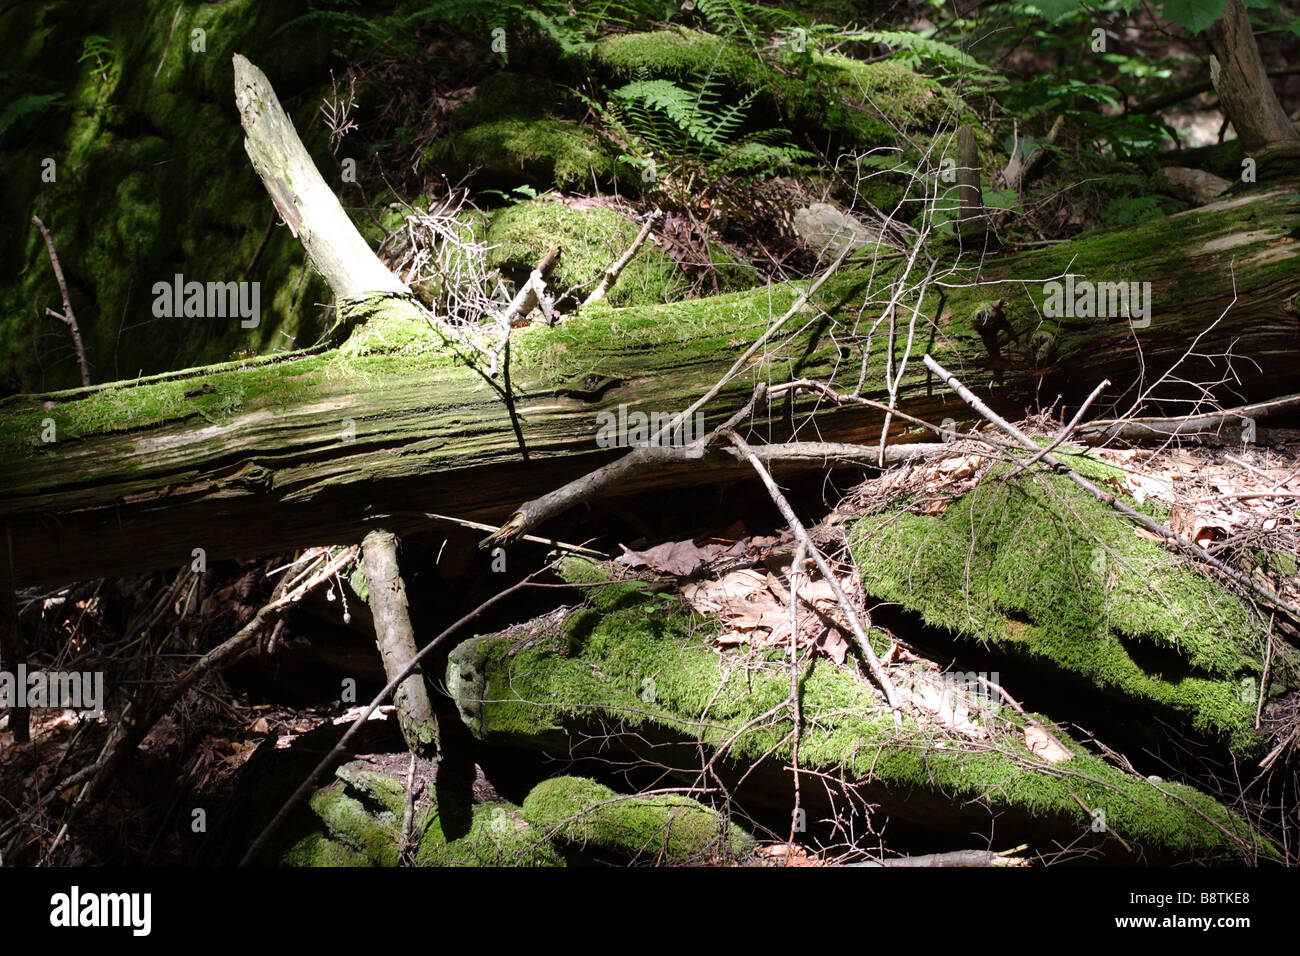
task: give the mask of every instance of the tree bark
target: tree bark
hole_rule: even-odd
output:
[[[389,681],[405,671],[417,652],[405,587],[397,562],[397,537],[389,532],[376,529],[366,535],[362,543],[365,572],[375,627],[376,642]],[[417,667],[394,691],[394,702],[403,736],[412,754],[426,755],[432,752],[437,738],[437,727],[422,673]]]
[[[1230,0],[1228,8],[1218,22],[1210,28],[1209,36],[1218,64],[1217,74],[1211,73],[1215,88],[1245,150],[1262,164],[1280,157],[1300,158],[1300,138],[1277,98],[1262,62],[1245,7],[1240,0]]]
[[[233,55],[236,99],[246,136],[245,147],[254,169],[262,180],[278,213],[303,245],[313,267],[322,275],[340,301],[378,293],[409,295],[411,290],[383,265],[351,223],[336,196],[319,173],[263,72],[240,54]]]

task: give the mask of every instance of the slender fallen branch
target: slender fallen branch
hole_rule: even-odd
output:
[[[1170,417],[1148,417],[1093,421],[1081,427],[1077,432],[1079,439],[1094,445],[1116,437],[1127,441],[1166,440],[1172,437],[1218,437],[1222,432],[1223,427],[1234,420],[1247,419],[1254,421],[1300,407],[1300,394],[1291,394],[1266,401],[1216,412]]]
[[[884,693],[893,715],[895,724],[900,725],[902,721],[900,707],[895,689],[879,660],[866,635],[855,609],[840,585],[838,579],[766,469],[743,438],[730,429],[726,429],[724,435],[745,457],[760,477],[770,496],[803,549],[814,562],[826,582],[831,588],[849,624],[872,677]]]
[[[1027,844],[1004,851],[968,850],[894,858],[865,860],[844,864],[848,867],[1010,867],[1022,867],[1029,866],[1029,860],[1014,856],[1028,848]]]
[[[1007,477],[1012,479],[1053,451],[1070,437],[1088,408],[1103,390],[1110,385],[1109,380],[1103,380],[1092,392],[1080,407],[1076,414],[1054,439],[1028,459],[1019,463],[1016,467]]]
[[[541,305],[549,322],[552,318],[546,292],[546,280],[559,258],[562,248],[558,245],[553,245],[543,257],[502,315],[501,321],[504,325],[513,326],[523,324],[534,309]]]
[[[62,298],[63,306],[62,314],[47,308],[46,314],[63,322],[69,327],[77,357],[83,385],[88,386],[91,382],[84,347],[77,322],[71,306],[67,285],[55,248],[51,235],[39,217],[33,215],[32,220],[43,236]]]
[[[660,210],[656,210],[649,215],[635,239],[622,256],[612,265],[605,270],[598,285],[581,305],[584,309],[593,303],[604,299],[630,261],[637,253],[648,237],[655,223],[661,216]]]
[[[357,718],[332,749],[315,767],[304,781],[285,802],[272,820],[267,824],[245,854],[239,865],[243,867],[252,865],[258,858],[270,839],[311,789],[318,778],[346,749],[348,743],[364,725],[371,715],[418,665],[422,659],[446,640],[491,607],[532,583],[533,578],[554,566],[548,564],[488,599],[444,630],[409,661],[404,671],[392,677]]]
[[[1267,603],[1289,615],[1295,623],[1300,624],[1300,609],[1268,591],[1249,577],[1209,554],[1184,537],[1146,515],[1136,511],[1118,499],[1116,495],[1103,491],[1049,452],[1041,458],[1053,468],[1064,474],[1099,501],[1113,508],[1145,529],[1167,541],[1184,554],[1212,567],[1238,584],[1259,596]],[[926,355],[922,360],[930,369],[976,411],[1031,451],[1038,452],[1042,450],[1030,437],[997,414],[930,356]]]
[[[375,627],[377,646],[387,677],[402,673],[409,674],[393,696],[399,725],[412,756],[427,753],[434,749],[437,738],[437,724],[422,673],[407,666],[417,652],[405,586],[398,566],[396,534],[377,528],[366,534],[361,546],[366,579]]]
[[[522,504],[509,520],[480,543],[482,549],[523,539],[542,540],[525,534],[578,505],[614,493],[615,489],[636,477],[675,466],[689,465],[714,469],[732,468],[746,459],[736,448],[708,447],[700,453],[697,446],[666,446],[648,445],[636,447],[625,456],[540,497]],[[826,468],[847,467],[875,469],[879,467],[879,449],[863,445],[820,442],[763,445],[751,450],[765,464],[786,464]],[[891,464],[923,457],[943,457],[960,453],[950,445],[938,443],[912,443],[886,446],[885,464]]]

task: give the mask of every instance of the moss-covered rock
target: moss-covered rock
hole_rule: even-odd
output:
[[[435,814],[426,821],[415,862],[421,866],[490,866],[535,867],[564,866],[564,860],[542,830],[529,824],[518,808],[507,804],[485,804],[474,807],[469,833],[451,842],[446,841]]]
[[[710,76],[724,80],[737,91],[757,91],[787,121],[842,138],[842,146],[906,145],[905,132],[925,139],[943,127],[951,133],[960,122],[980,126],[962,100],[933,79],[925,77],[899,61],[887,60],[868,63],[839,54],[814,50],[803,56],[789,53],[769,63],[741,43],[712,34],[679,28],[604,37],[593,45],[592,61],[618,79],[631,79],[644,73],[676,79]]]
[[[1265,625],[1235,597],[1191,568],[1185,560],[1136,533],[1131,523],[1060,476],[1023,477],[1014,483],[999,480],[1009,466],[1001,466],[939,516],[890,511],[860,518],[850,539],[867,591],[917,612],[929,623],[1059,668],[1101,691],[1160,706],[1178,715],[1201,733],[1223,738],[1244,754],[1262,745],[1253,728],[1265,643]],[[1295,676],[1294,653],[1282,651],[1274,668],[1278,691],[1292,684]],[[1119,488],[1120,471],[1085,461],[1078,466],[1096,480]]]
[[[364,769],[359,763],[347,763],[336,770],[337,781],[316,791],[309,799],[309,809],[298,814],[285,850],[277,855],[281,866],[395,866],[399,859],[402,822],[406,798],[403,783],[390,777]],[[562,866],[564,860],[544,834],[526,823],[519,808],[506,804],[487,804],[474,806],[468,833],[449,841],[444,833],[438,807],[422,809],[412,824],[418,839],[414,863],[421,866]]]
[[[688,775],[699,771],[699,750],[726,747],[727,759],[714,764],[715,772],[741,774],[757,762],[750,784],[770,763],[789,760],[792,737],[788,667],[780,661],[739,666],[714,650],[708,636],[716,625],[686,611],[676,599],[629,584],[598,588],[600,605],[571,615],[563,634],[522,649],[508,636],[486,635],[462,644],[449,658],[447,680],[465,723],[484,741],[527,745],[573,757],[597,746],[604,756],[616,745]],[[839,777],[887,813],[934,827],[951,826],[963,832],[994,820],[1001,836],[1053,838],[1097,846],[1127,859],[1130,851],[1163,860],[1252,854],[1263,842],[1244,821],[1203,793],[1183,784],[1152,782],[1125,772],[1092,755],[1058,731],[1074,754],[1066,765],[1049,763],[1029,751],[1024,717],[1004,709],[997,712],[989,739],[974,741],[906,717],[900,729],[870,683],[822,658],[811,662],[800,682],[804,722],[798,751],[801,766]],[[772,787],[788,787],[788,775],[777,769]],[[1116,833],[1124,842],[1107,840],[1105,832]]]
[[[593,288],[603,272],[630,247],[638,232],[638,225],[608,206],[579,210],[545,199],[521,203],[501,210],[495,215],[487,234],[489,264],[517,283],[523,281],[554,243],[561,245],[561,255],[547,285],[557,296],[575,286],[580,286],[579,301]],[[630,262],[607,298],[613,306],[661,303],[669,301],[683,290],[686,283],[679,267],[652,243],[646,243]]]
[[[631,860],[650,860],[678,864],[703,861],[719,855],[738,859],[754,849],[755,841],[739,827],[726,822],[721,815],[693,799],[679,795],[623,796],[594,780],[565,776],[544,780],[529,793],[522,806],[525,819],[536,828],[580,848],[597,848]]]
[[[557,186],[566,190],[610,184],[615,176],[615,165],[593,130],[567,118],[560,108],[566,97],[562,87],[545,77],[504,71],[489,75],[478,85],[473,98],[452,115],[453,132],[432,145],[423,156],[427,167],[455,179],[477,168],[479,185],[512,188],[527,184],[544,190]]]

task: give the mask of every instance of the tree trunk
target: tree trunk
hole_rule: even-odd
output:
[[[1217,72],[1212,71],[1212,79],[1224,107],[1246,152],[1261,164],[1285,157],[1293,160],[1300,155],[1300,138],[1281,105],[1264,68],[1245,7],[1240,0],[1230,0],[1228,8],[1218,22],[1210,28],[1209,35],[1217,63]]]

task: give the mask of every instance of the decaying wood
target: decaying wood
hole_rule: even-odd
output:
[[[1300,156],[1300,137],[1282,107],[1265,71],[1246,9],[1241,0],[1229,0],[1227,11],[1209,30],[1209,36],[1215,55],[1217,68],[1212,64],[1212,80],[1228,115],[1246,152],[1262,162],[1278,156],[1293,158]]]
[[[782,374],[832,382],[857,356],[829,351],[830,322],[811,304],[843,261],[839,259],[757,335],[750,329],[734,348],[680,357],[690,338],[647,349],[642,343],[605,340],[597,359],[602,387],[593,391],[586,370],[558,375],[541,366],[511,374],[511,409],[476,370],[412,354],[357,371],[296,356],[164,375],[50,395],[15,396],[0,403],[0,415],[58,424],[58,441],[48,442],[38,428],[12,439],[0,483],[0,517],[12,537],[14,584],[58,583],[182,566],[200,546],[211,560],[319,545],[323,541],[358,541],[377,523],[400,535],[427,528],[429,511],[500,524],[524,501],[605,466],[614,454],[592,442],[597,414],[623,405],[632,409],[706,411],[712,426],[746,399],[755,376],[779,381]],[[988,400],[1014,418],[1039,401],[1078,402],[1102,377],[1121,384],[1098,400],[1099,410],[1121,407],[1139,370],[1158,377],[1179,361],[1184,380],[1216,380],[1223,364],[1203,358],[1232,349],[1255,364],[1239,386],[1252,401],[1292,390],[1300,250],[1286,241],[1294,183],[1280,183],[1272,189],[1226,200],[1135,231],[1178,227],[1192,236],[1126,266],[1152,276],[1159,317],[1139,334],[1126,322],[1064,321],[1059,354],[1048,368],[1003,357],[1002,382]],[[281,175],[308,160],[261,73],[238,58],[238,90],[251,155],[276,202],[333,274],[338,294],[405,289],[367,249],[315,171]],[[833,446],[878,441],[882,416],[874,409],[817,408],[792,419],[756,421],[774,445],[787,441],[804,424]],[[708,453],[699,461],[678,460],[627,477],[624,493],[708,483],[749,473],[733,455]],[[892,415],[905,421],[970,421],[969,409],[919,379],[902,383]],[[1028,254],[985,262],[974,282],[995,286],[997,296],[1053,273]],[[952,335],[940,316],[943,361],[971,377],[993,368],[974,335]],[[167,412],[140,423],[124,412],[104,427],[105,407],[139,408],[134,389],[159,390],[192,380],[192,390],[166,399]],[[1249,207],[1251,228],[1221,228],[1223,210]],[[1259,277],[1224,288],[1236,262],[1250,262]],[[232,396],[231,410],[213,415],[200,398],[215,392]],[[1199,334],[1198,359],[1186,362],[1187,342]],[[906,428],[895,426],[889,441],[914,441]],[[771,355],[783,335],[791,337],[783,354]],[[285,370],[271,383],[265,370],[283,364]],[[825,467],[810,452],[803,467]],[[580,334],[580,316],[565,334]],[[853,309],[842,300],[827,309]]]
[[[987,232],[988,222],[982,198],[981,175],[981,164],[973,129],[969,126],[962,126],[957,133],[957,165],[956,172],[958,196],[960,211],[958,230],[962,238],[980,238]]]
[[[316,168],[264,73],[239,53],[234,55],[235,99],[246,135],[245,147],[254,169],[263,182],[280,216],[302,244],[314,268],[322,275],[338,299],[347,300],[379,293],[409,295],[411,290],[383,265],[349,219],[336,196]]]
[[[1168,417],[1142,417],[1112,420],[1099,420],[1087,423],[1075,431],[1080,440],[1093,444],[1113,439],[1136,442],[1149,441],[1165,441],[1172,438],[1223,438],[1229,425],[1239,429],[1247,422],[1258,422],[1278,414],[1300,408],[1300,393],[1220,411],[1200,414]]]
[[[1023,867],[1029,865],[1029,861],[1015,855],[1027,849],[1027,845],[1022,845],[1006,851],[968,850],[892,858],[866,860],[844,864],[850,867],[887,867],[910,868],[962,867]]]
[[[394,702],[402,734],[412,755],[429,753],[436,747],[437,725],[420,669],[408,666],[416,657],[417,651],[404,582],[398,567],[396,536],[387,531],[375,530],[366,534],[361,546],[370,604],[375,624],[376,644],[389,680],[400,674],[406,675],[394,694]]]

